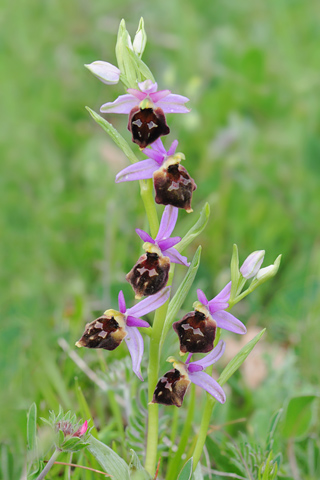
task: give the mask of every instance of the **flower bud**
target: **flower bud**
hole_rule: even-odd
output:
[[[193,191],[197,188],[195,183],[185,168],[180,164],[181,159],[185,157],[181,154],[177,154],[172,156],[169,156],[159,169],[155,171],[153,175],[155,192],[156,194],[155,199],[156,203],[166,205],[171,205],[176,207],[185,209],[188,213],[192,212],[191,203]]]
[[[264,250],[259,250],[261,251],[256,251],[250,254],[246,259],[240,269],[240,272],[245,279],[249,279],[257,275],[257,273],[258,273],[264,258],[265,252]]]
[[[184,372],[182,368],[181,371],[175,368],[166,373],[163,377],[161,377],[156,386],[151,404],[174,405],[178,407],[181,407],[183,400],[185,394],[187,390],[190,383],[191,383],[186,372]]]
[[[127,333],[125,329],[125,322],[124,315],[117,311],[109,309],[103,315],[92,322],[87,324],[84,332],[81,338],[75,345],[79,347],[96,348],[102,348],[108,350],[113,350],[118,347],[125,337],[126,337]]]
[[[271,278],[277,274],[280,265],[281,259],[281,255],[279,255],[273,264],[259,270],[256,276],[252,281],[252,285],[256,286],[260,285],[270,278]]]
[[[107,62],[101,61],[96,61],[84,66],[100,80],[104,83],[110,85],[119,83],[120,74],[120,70],[115,66]]]
[[[136,54],[141,58],[145,48],[147,40],[147,36],[144,27],[144,23],[143,18],[141,18],[139,24],[133,43],[133,49]]]
[[[173,328],[179,337],[180,345],[180,354],[182,355],[188,352],[191,353],[206,353],[212,350],[216,333],[217,323],[211,316],[207,308],[196,301],[194,307],[195,308],[194,312],[187,313],[180,321],[173,323]]]
[[[146,251],[146,253],[140,257],[130,272],[126,275],[126,279],[131,285],[135,293],[136,298],[140,298],[143,296],[147,296],[155,294],[161,290],[167,284],[170,266],[170,261],[168,257],[163,256],[159,248],[149,243],[143,244]]]

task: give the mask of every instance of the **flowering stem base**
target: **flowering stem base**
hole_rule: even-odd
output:
[[[54,464],[56,460],[61,452],[57,449],[56,448],[51,457],[43,470],[37,478],[36,480],[43,480]]]

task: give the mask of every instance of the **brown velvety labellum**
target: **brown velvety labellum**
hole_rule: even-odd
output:
[[[217,325],[215,321],[211,317],[207,317],[201,312],[196,310],[187,314],[179,321],[174,323],[173,327],[179,338],[180,344],[180,349],[181,353],[207,353],[213,349],[213,343],[215,338]]]
[[[156,203],[166,205],[171,205],[176,207],[185,209],[188,213],[192,211],[191,205],[192,195],[193,192],[196,188],[196,184],[187,171],[180,163],[176,163],[167,167],[164,166],[154,172],[153,176],[154,180],[154,186],[156,195],[155,198]]]
[[[83,335],[77,343],[77,346],[81,346],[89,348],[102,348],[108,350],[113,350],[118,347],[127,334],[119,325],[117,321],[113,317],[109,317],[104,315],[88,324],[87,324]]]
[[[178,369],[173,369],[168,372],[162,377],[161,377],[156,386],[153,397],[152,403],[156,403],[166,405],[174,405],[178,407],[181,407],[183,400],[185,394],[190,383],[190,380],[186,376],[181,374]]]
[[[170,265],[170,261],[168,257],[162,256],[161,257],[156,253],[151,253],[147,252],[146,254],[142,255],[132,269],[126,276],[127,281],[131,284],[137,298],[138,298],[155,294],[165,287],[168,280]]]
[[[128,129],[132,134],[132,141],[137,144],[140,148],[144,148],[151,144],[161,136],[170,134],[170,130],[166,122],[165,116],[161,108],[149,108],[141,109],[138,105],[131,110],[129,116]]]

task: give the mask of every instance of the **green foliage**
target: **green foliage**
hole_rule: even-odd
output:
[[[186,463],[182,469],[179,475],[178,480],[190,480],[192,476],[193,459],[191,457]]]
[[[297,440],[301,439],[307,435],[310,429],[312,423],[313,415],[313,404],[317,396],[315,395],[305,395],[303,396],[298,396],[290,399],[288,403],[285,415],[283,427],[283,433],[284,437],[288,439],[293,438]]]
[[[91,436],[89,439],[89,444],[87,448],[93,456],[94,456],[106,473],[110,474],[116,480],[129,480],[129,467],[120,456],[116,454],[113,450],[103,443]]]

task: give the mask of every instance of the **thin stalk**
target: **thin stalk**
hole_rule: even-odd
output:
[[[202,454],[204,445],[206,440],[208,430],[213,409],[216,403],[216,401],[211,395],[207,393],[206,396],[206,401],[200,427],[198,436],[196,444],[194,450],[193,455],[193,471],[195,470],[198,463]]]
[[[140,180],[140,191],[141,197],[143,201],[145,209],[149,224],[151,236],[155,238],[158,232],[159,228],[159,222],[154,200],[152,192],[153,188],[152,179],[147,180]]]
[[[37,478],[36,480],[43,480],[54,464],[61,451],[56,448],[53,453],[51,457],[45,467]]]
[[[171,458],[168,466],[167,477],[166,475],[167,480],[176,480],[180,469],[181,458],[184,452],[188,442],[190,438],[190,435],[194,413],[196,396],[195,395],[196,390],[194,384],[191,385],[190,399],[187,416],[184,425],[181,435],[179,446],[173,458]]]

